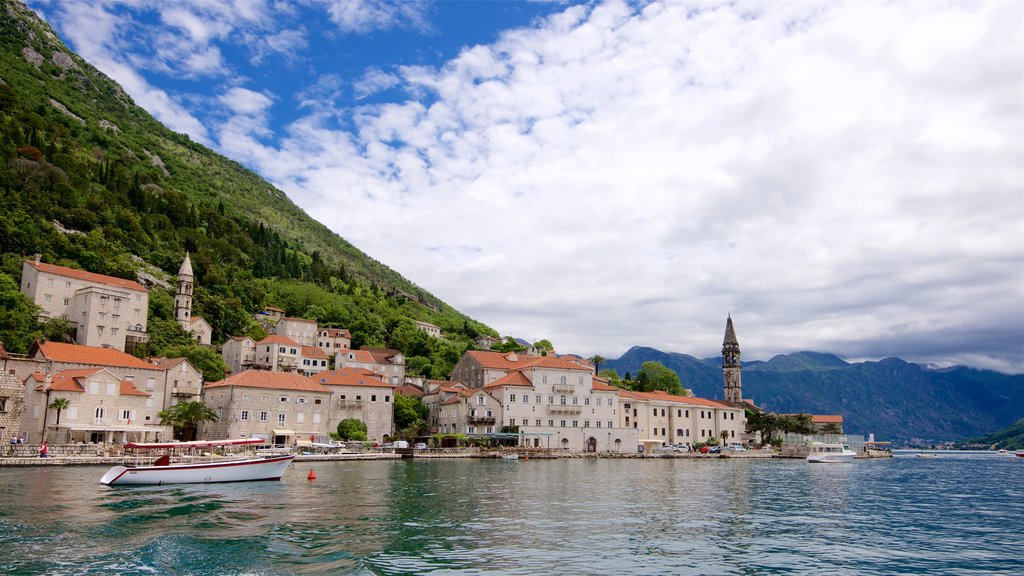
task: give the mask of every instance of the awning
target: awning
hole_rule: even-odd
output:
[[[292,436],[296,434],[293,430],[283,429],[273,429],[272,432],[275,436]]]
[[[171,427],[136,426],[87,426],[69,426],[68,429],[74,431],[101,432],[151,432],[160,433],[169,431]],[[64,428],[63,424],[60,428]]]

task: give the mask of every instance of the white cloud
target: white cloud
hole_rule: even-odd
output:
[[[352,0],[333,0],[325,2],[330,20],[336,24],[343,33],[365,33],[377,30],[384,30],[395,28],[429,29],[426,13],[430,7],[430,3],[422,1]]]
[[[256,115],[263,114],[272,103],[272,99],[265,94],[240,87],[233,87],[219,97],[220,99],[233,113],[243,115]]]
[[[652,5],[635,12],[623,3],[574,8],[539,29],[510,32],[494,45],[469,48],[441,70],[403,68],[406,86],[427,91],[420,101],[361,109],[354,117],[359,129],[354,139],[312,123],[293,131],[283,151],[312,150],[305,162],[284,173],[280,157],[261,163],[305,208],[358,245],[460,308],[507,333],[553,340],[562,350],[615,356],[634,343],[712,356],[717,351],[726,312],[734,313],[749,358],[805,348],[938,359],[923,343],[933,334],[985,329],[1009,338],[998,349],[959,350],[959,358],[989,357],[989,365],[1024,367],[1013,341],[1021,337],[1022,223],[1021,55],[1020,6],[1004,4],[842,4]]]
[[[367,70],[362,78],[353,85],[356,100],[361,100],[365,98],[398,85],[401,81],[399,77],[393,74],[388,73],[378,68],[374,67]]]

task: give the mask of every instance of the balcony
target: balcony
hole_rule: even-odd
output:
[[[344,399],[338,401],[338,408],[343,409],[362,409],[364,400]]]
[[[198,386],[183,386],[177,387],[177,386],[172,388],[172,392],[171,392],[173,396],[196,396],[200,394]]]
[[[555,404],[551,404],[547,406],[548,412],[557,413],[581,413],[583,407],[579,405],[569,405]]]
[[[103,426],[107,426],[111,423],[105,418],[93,418],[92,423],[94,425]]]
[[[552,385],[552,390],[556,392],[567,392],[572,393],[575,389],[575,385],[567,383],[556,383]]]
[[[475,424],[492,425],[496,423],[496,418],[492,416],[471,416],[467,418],[469,424]]]

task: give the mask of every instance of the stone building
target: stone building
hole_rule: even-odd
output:
[[[740,347],[734,329],[730,313],[727,318],[726,330],[722,348],[723,364],[724,397],[726,401],[739,404],[743,401],[741,375],[742,368]]]
[[[639,392],[619,390],[618,395],[621,406],[621,426],[636,428],[641,444],[658,443],[671,445],[705,443],[714,438],[722,443],[739,442],[746,426],[744,409],[728,402],[711,400],[687,396],[672,395],[665,391]]]
[[[282,317],[278,321],[275,327],[275,334],[286,337],[304,346],[314,347],[318,346],[318,335],[317,324],[315,320],[311,320],[289,317]]]
[[[405,383],[405,359],[402,353],[393,349],[364,347],[359,350],[350,350],[342,354],[338,354],[335,359],[335,365],[338,369],[343,368],[361,368],[382,375],[386,382],[397,386]]]
[[[41,308],[39,319],[65,318],[75,330],[75,339],[78,344],[97,347],[109,347],[124,351],[128,345],[149,341],[146,333],[148,318],[148,290],[137,282],[41,262],[38,254],[33,260],[24,260],[20,290],[35,304]]]
[[[200,429],[200,437],[206,439],[259,437],[276,445],[294,445],[297,440],[324,435],[332,430],[330,408],[331,390],[314,380],[295,373],[287,373],[250,370],[227,377],[223,381],[207,384],[204,388],[203,400],[218,416],[217,422],[205,422]]]
[[[347,351],[351,348],[351,335],[349,330],[336,328],[319,328],[317,342],[317,346],[330,356]]]
[[[287,337],[279,335],[271,335],[256,343],[256,354],[253,369],[281,372],[298,372],[300,368],[300,361],[302,345]]]
[[[19,437],[20,420],[24,409],[24,394],[22,384],[13,371],[3,370],[0,374],[0,445],[7,445],[13,437]],[[7,360],[9,357],[0,342],[0,360]]]
[[[367,436],[370,441],[381,441],[385,435],[391,435],[394,431],[394,397],[397,386],[384,381],[383,376],[363,368],[343,368],[319,373],[310,379],[328,388],[331,392],[332,430],[336,429],[338,423],[343,419],[352,418],[359,419],[367,425]]]
[[[436,338],[442,338],[442,332],[441,328],[437,326],[427,322],[421,321],[415,321],[416,327],[430,336]]]
[[[221,347],[221,355],[228,367],[231,374],[235,374],[252,368],[256,363],[256,352],[257,346],[255,341],[251,338],[247,336],[232,336],[225,341]]]

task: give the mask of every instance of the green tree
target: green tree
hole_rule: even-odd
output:
[[[358,419],[343,419],[338,423],[337,430],[338,437],[343,440],[363,441],[367,441],[367,427],[365,423]]]
[[[172,346],[162,350],[161,355],[171,358],[185,357],[198,370],[202,373],[205,382],[214,382],[223,380],[228,368],[222,356],[212,349],[194,344]]]
[[[428,409],[418,397],[396,394],[394,400],[394,425],[399,436],[408,439],[414,439],[425,426],[428,415]]]
[[[833,422],[829,422],[822,426],[821,433],[826,434],[842,434],[841,428],[838,423]]]
[[[18,284],[8,274],[0,274],[0,341],[8,351],[26,353],[32,342],[41,336],[39,325],[35,318],[39,308],[31,303],[20,291]]]
[[[55,398],[47,407],[50,409],[56,410],[56,425],[59,426],[61,413],[62,411],[67,409],[70,405],[70,401],[66,398]]]
[[[74,331],[70,323],[66,318],[60,317],[55,317],[47,320],[43,323],[42,331],[45,339],[49,341],[62,342],[73,342]]]
[[[637,390],[644,391],[661,390],[678,395],[685,395],[685,390],[681,384],[680,378],[676,372],[668,368],[661,363],[656,361],[648,361],[643,363],[637,379],[643,384]]]
[[[600,368],[601,364],[605,362],[606,360],[603,356],[599,355],[595,355],[589,359],[594,364],[595,368],[595,372],[600,373]]]
[[[179,440],[188,441],[195,440],[199,424],[209,421],[215,422],[218,418],[215,412],[204,403],[200,401],[184,401],[158,413],[161,425],[171,425],[174,429],[174,437]]]

